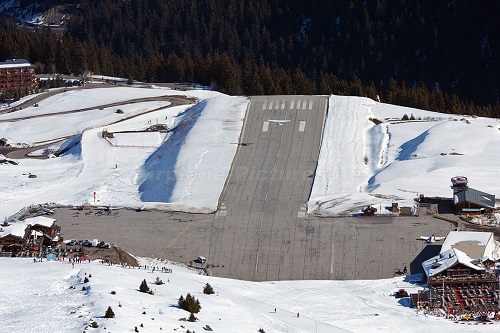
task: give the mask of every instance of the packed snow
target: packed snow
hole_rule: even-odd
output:
[[[140,332],[183,332],[188,331],[203,332],[207,325],[215,332],[256,332],[261,328],[267,333],[290,332],[419,332],[424,331],[455,332],[497,332],[499,323],[487,325],[462,324],[440,317],[428,316],[409,307],[409,298],[396,299],[393,295],[400,287],[414,293],[423,287],[404,281],[403,277],[372,281],[298,281],[252,282],[205,276],[198,271],[158,260],[140,259],[142,269],[102,265],[99,260],[74,264],[74,268],[68,261],[53,261],[35,262],[30,258],[0,258],[0,271],[7,273],[0,276],[0,321],[4,332],[81,332],[87,327],[86,332],[133,332],[136,326]],[[189,313],[179,308],[176,302],[181,295],[185,297],[189,293],[200,301],[201,309],[196,315],[198,322],[188,322],[180,319],[189,317]],[[138,292],[139,286],[144,278],[154,295]],[[203,294],[203,288],[207,282],[212,286],[215,293],[211,295]],[[103,318],[108,307],[112,308],[115,318]],[[159,286],[154,283],[157,277],[165,283]],[[172,269],[172,274],[162,271],[163,266]],[[98,328],[89,328],[94,321]]]

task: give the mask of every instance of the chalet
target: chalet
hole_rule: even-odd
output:
[[[28,218],[22,221],[8,225],[0,232],[0,245],[3,249],[3,251],[16,252],[21,249],[30,245],[42,245],[46,246],[53,245],[58,242],[58,234],[60,227],[55,224],[56,220],[42,216],[37,216],[39,217]]]
[[[52,245],[58,241],[58,237],[57,235],[60,231],[60,227],[55,224],[56,220],[54,219],[43,216],[36,216],[38,217],[26,218],[23,222],[29,226],[32,232],[32,236],[37,240],[36,244],[45,245],[47,246]]]
[[[488,263],[496,261],[500,253],[500,246],[494,239],[493,233],[486,232],[451,231],[442,245],[440,254],[427,260],[422,263],[429,287],[436,295],[431,307],[439,307],[452,314],[459,314],[477,312],[495,312],[500,310],[499,306],[496,301],[497,279],[495,272]]]
[[[0,232],[0,245],[4,251],[16,252],[29,242],[30,230],[24,223],[16,223],[3,228],[3,232]]]
[[[31,64],[25,59],[11,59],[0,63],[0,95],[6,92],[23,91],[29,93],[36,92],[37,86],[35,75],[35,66]]]
[[[366,207],[362,210],[363,214],[363,216],[374,216],[377,211],[377,209],[373,207],[369,206],[367,207]]]

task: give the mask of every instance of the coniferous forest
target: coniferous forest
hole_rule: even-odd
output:
[[[499,97],[500,75],[500,28],[496,16],[500,11],[500,2],[463,1],[353,0],[349,1],[245,0],[107,0],[57,1],[45,1],[46,5],[58,3],[78,5],[76,13],[71,16],[66,33],[60,36],[43,29],[35,33],[20,29],[14,18],[0,17],[0,59],[25,58],[37,66],[37,73],[81,74],[86,68],[98,73],[150,82],[197,82],[230,94],[260,95],[265,94],[330,94],[367,96],[374,99],[378,93],[384,102],[448,113],[458,113],[500,117]],[[30,5],[36,1],[24,0],[20,5]]]

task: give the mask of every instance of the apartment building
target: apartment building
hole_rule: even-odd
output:
[[[31,64],[25,59],[11,59],[0,63],[0,95],[6,92],[24,91],[30,93],[34,92],[37,88],[37,85],[35,75],[35,66]]]

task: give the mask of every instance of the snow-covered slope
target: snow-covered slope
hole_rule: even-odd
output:
[[[247,104],[247,99],[240,97],[230,97],[226,96],[209,99],[196,105],[177,117],[172,134],[165,143],[146,160],[140,180],[141,201],[149,203],[145,207],[166,208],[181,211],[204,213],[215,211],[237,147],[234,143],[238,141],[242,126]]]
[[[133,332],[136,326],[140,332],[194,332],[203,332],[207,324],[214,332],[227,333],[255,333],[261,328],[267,333],[287,332],[291,333],[308,332],[419,332],[423,331],[456,332],[497,332],[498,324],[475,326],[457,324],[444,318],[425,316],[408,307],[408,299],[397,300],[391,295],[401,287],[415,293],[420,287],[403,281],[402,277],[373,281],[303,281],[251,282],[203,276],[197,272],[169,263],[146,259],[141,263],[148,265],[148,269],[131,269],[118,266],[102,265],[98,262],[75,264],[74,269],[69,262],[34,262],[29,258],[0,258],[0,271],[9,273],[0,275],[0,319],[2,331],[16,333],[65,332],[81,332],[87,326],[86,332]],[[200,301],[201,311],[196,315],[198,322],[186,322],[179,319],[189,317],[189,313],[177,307],[177,300],[182,294],[185,298],[188,292]],[[137,290],[144,278],[155,295],[141,293]],[[202,291],[207,282],[214,288],[215,294],[206,296]],[[103,316],[110,305],[116,318],[107,319]],[[158,276],[166,284],[160,285],[153,284]],[[160,272],[164,266],[172,269],[172,273]],[[96,321],[98,328],[87,327]],[[151,266],[156,266],[160,269],[152,272]],[[86,276],[89,283],[83,283]]]
[[[145,206],[195,212],[209,212],[215,209],[236,150],[248,99],[241,97],[232,97],[208,90],[191,90],[182,93],[201,102],[191,105],[168,107],[166,100],[120,105],[123,114],[115,113],[118,106],[101,110],[98,106],[112,101],[126,103],[130,98],[178,95],[180,91],[157,87],[151,88],[117,87],[74,91],[53,96],[41,102],[37,110],[20,111],[32,116],[35,111],[45,116],[16,121],[17,112],[5,114],[6,122],[0,122],[1,136],[11,142],[30,145],[84,132],[78,145],[59,158],[48,160],[18,159],[19,165],[6,164],[0,166],[0,189],[5,203],[0,208],[0,218],[8,216],[28,204],[50,202],[79,205],[92,202],[96,191],[96,205]],[[379,103],[367,98],[331,96],[317,171],[308,204],[308,212],[321,215],[350,214],[372,204],[383,214],[393,201],[403,206],[413,206],[416,195],[451,197],[450,178],[458,175],[467,176],[471,187],[493,194],[500,194],[500,187],[495,180],[500,168],[499,121],[494,119],[449,115]],[[173,130],[167,134],[142,132],[154,124],[162,124]],[[115,147],[99,137],[104,129],[113,132],[134,131],[130,134],[120,133],[111,140]],[[52,111],[80,109],[90,105],[98,109],[61,115]],[[404,115],[416,120],[400,121]],[[38,178],[28,178],[29,173],[37,174]],[[115,122],[133,116],[125,121]]]
[[[441,114],[432,112],[379,103],[367,98],[331,96],[318,166],[308,207],[309,213],[325,215],[347,214],[358,211],[365,206],[374,204],[376,208],[388,206],[392,202],[398,202],[403,206],[412,206],[416,195],[422,193],[429,196],[451,197],[450,178],[459,175],[468,177],[470,186],[492,194],[500,194],[500,188],[494,180],[499,173],[500,161],[500,147],[497,143],[500,138],[500,122],[496,119]],[[406,122],[400,120],[405,114],[416,119]],[[375,125],[374,118],[383,122],[379,125]]]
[[[3,115],[10,120],[0,124],[1,134],[11,142],[30,144],[84,132],[66,142],[80,142],[60,157],[45,160],[35,159],[18,159],[18,165],[5,164],[0,166],[0,188],[3,194],[3,203],[0,207],[0,219],[9,216],[26,205],[49,202],[77,205],[86,204],[144,207],[157,207],[200,212],[214,211],[237,147],[233,143],[238,141],[248,100],[242,97],[231,97],[216,92],[199,90],[184,92],[189,96],[202,101],[195,105],[186,105],[167,108],[168,102],[148,102],[120,105],[123,115],[114,111],[119,107],[60,115],[49,112],[52,99],[56,105],[64,105],[65,110],[81,109],[93,95],[97,100],[88,104],[97,106],[110,101],[125,102],[130,98],[163,96],[180,92],[167,89],[129,88],[101,89],[76,90],[70,95],[62,94],[46,99],[39,112],[45,116],[15,121],[16,112]],[[168,134],[143,131],[156,124],[165,125],[169,130]],[[107,140],[102,138],[103,129],[109,132],[134,132],[117,134],[115,138]],[[132,116],[134,117],[118,123],[113,122]],[[36,174],[37,178],[29,178],[29,173]],[[61,143],[51,147],[56,150]]]

